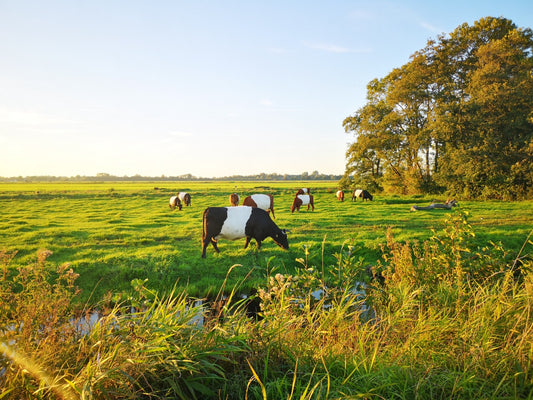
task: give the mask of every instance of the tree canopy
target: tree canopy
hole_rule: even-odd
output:
[[[429,41],[425,48],[414,53],[407,64],[395,69],[383,78],[372,80],[367,86],[367,103],[342,122],[346,132],[354,134],[355,140],[349,147],[346,154],[347,161],[344,184],[350,176],[358,185],[399,193],[425,193],[447,190],[450,194],[468,197],[501,198],[531,198],[533,193],[533,35],[531,28],[519,28],[509,19],[488,17],[479,20],[472,25],[462,24],[451,33]]]

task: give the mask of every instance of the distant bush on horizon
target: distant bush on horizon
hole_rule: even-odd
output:
[[[78,175],[69,177],[65,176],[54,176],[48,175],[32,176],[0,177],[0,182],[18,182],[23,181],[30,182],[71,181],[75,182],[84,181],[173,181],[206,180],[243,180],[247,181],[260,180],[340,180],[343,175],[327,174],[323,174],[315,171],[312,173],[292,174],[264,173],[249,175],[235,175],[219,177],[198,177],[191,174],[186,174],[174,176],[168,176],[164,175],[158,176],[143,176],[138,174],[131,176],[118,176],[105,173],[99,173],[94,176],[84,176]]]

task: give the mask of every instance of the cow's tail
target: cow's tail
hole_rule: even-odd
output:
[[[207,221],[206,215],[208,212],[208,208],[204,210],[203,214],[202,231],[202,242],[205,237],[206,229],[206,219]]]

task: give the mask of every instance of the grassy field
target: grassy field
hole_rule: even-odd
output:
[[[191,295],[200,296],[216,293],[231,267],[237,264],[228,277],[229,288],[247,277],[242,287],[243,292],[265,283],[267,276],[273,273],[294,274],[303,264],[296,259],[305,259],[306,265],[314,265],[326,269],[337,263],[335,254],[352,245],[355,253],[365,264],[374,265],[380,257],[387,231],[391,231],[397,241],[413,241],[426,239],[442,228],[443,217],[451,211],[441,210],[410,212],[411,204],[427,205],[434,199],[421,197],[376,196],[372,202],[352,202],[349,195],[344,203],[335,200],[336,182],[228,182],[197,181],[191,182],[117,183],[0,183],[0,249],[17,253],[9,266],[14,267],[31,263],[40,248],[54,252],[48,261],[58,264],[68,262],[80,276],[77,283],[82,289],[81,301],[97,301],[107,293],[119,294],[128,293],[132,279],[148,279],[146,286],[163,292],[173,287],[186,288]],[[202,211],[209,206],[229,206],[228,195],[235,191],[243,197],[255,193],[272,193],[275,197],[274,205],[277,225],[289,230],[289,251],[282,250],[268,238],[259,252],[254,243],[247,250],[243,249],[244,241],[219,241],[221,253],[217,255],[209,245],[206,259],[201,259]],[[459,199],[459,210],[468,212],[476,234],[474,241],[481,247],[491,242],[500,242],[512,253],[518,253],[532,227],[533,215],[533,202],[466,202]],[[289,212],[295,192],[299,187],[310,187],[315,197],[315,211]],[[168,209],[168,198],[179,190],[191,193],[192,205],[180,211]]]
[[[157,183],[55,184],[0,184],[0,398],[13,399],[288,399],[506,399],[533,398],[533,270],[531,262],[532,202],[465,202],[460,199],[458,209],[410,212],[412,204],[427,205],[433,198],[376,196],[373,202],[336,202],[334,182],[209,182]],[[201,215],[206,206],[227,205],[229,192],[244,194],[267,192],[275,195],[276,224],[290,230],[290,251],[283,251],[268,238],[260,251],[242,248],[245,240],[220,242],[220,255],[209,248],[206,260],[201,258]],[[250,318],[242,302],[229,302],[215,310],[190,298],[216,294],[223,288],[232,296],[258,287],[259,318]],[[289,210],[296,188],[309,186],[316,197],[316,210],[291,214]],[[192,206],[171,212],[167,199],[178,190],[192,193]],[[371,265],[381,269],[382,275],[362,288],[360,279]],[[98,318],[87,324],[93,305],[97,305]],[[79,312],[79,304],[88,304],[87,314]],[[79,298],[76,285],[83,290]]]

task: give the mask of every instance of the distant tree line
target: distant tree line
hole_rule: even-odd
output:
[[[225,181],[229,180],[244,181],[293,180],[340,180],[343,175],[325,174],[320,173],[314,170],[311,174],[304,172],[300,174],[261,173],[253,175],[234,175],[222,177],[213,177],[209,178],[203,177],[197,177],[191,174],[186,174],[175,176],[143,176],[139,175],[127,176],[117,176],[106,173],[99,173],[94,176],[81,176],[79,175],[71,177],[61,176],[29,176],[7,177],[0,177],[0,182],[95,182],[118,181],[194,181],[199,180],[204,181],[208,180],[217,181]]]
[[[426,47],[412,55],[409,62],[380,79],[374,79],[367,86],[367,103],[343,121],[345,131],[354,135],[356,140],[348,147],[346,170],[340,185],[345,187],[364,186],[370,189],[398,193],[432,193],[446,191],[451,194],[471,198],[533,198],[533,31],[529,28],[519,28],[509,19],[488,17],[475,22],[472,26],[463,23],[451,33],[429,41]]]

